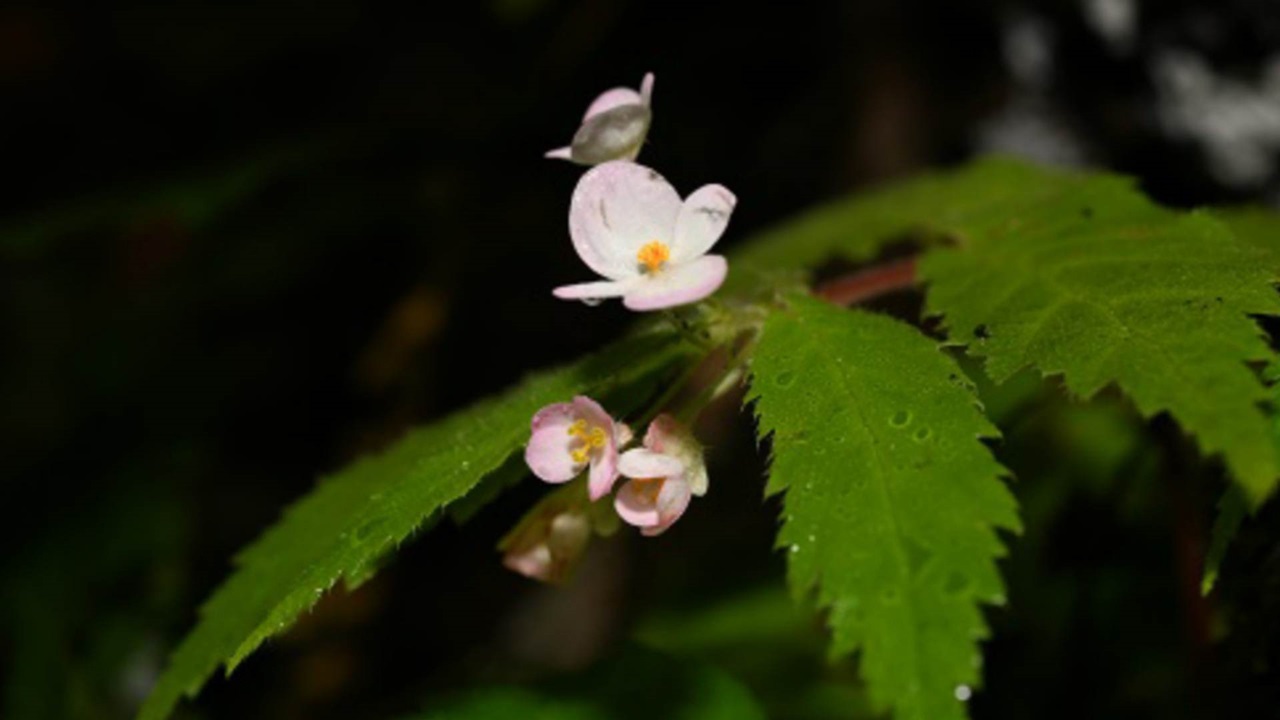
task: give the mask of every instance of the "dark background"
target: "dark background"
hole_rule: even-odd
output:
[[[326,472],[426,421],[617,336],[632,318],[616,304],[593,308],[553,300],[550,287],[591,278],[567,242],[566,207],[578,170],[540,155],[567,142],[594,94],[656,72],[655,123],[641,158],[685,192],[710,181],[727,184],[741,200],[723,245],[849,190],[994,150],[1130,173],[1157,199],[1176,206],[1280,201],[1280,7],[1270,0],[1016,3],[913,1],[706,4],[524,0],[416,4],[207,2],[7,3],[0,9],[0,122],[6,192],[0,195],[1,664],[4,718],[127,718],[235,553]],[[998,638],[988,646],[987,688],[973,699],[976,717],[1278,717],[1275,512],[1248,525],[1220,592],[1208,605],[1187,597],[1183,543],[1200,544],[1221,478],[1191,458],[1174,430],[1139,425],[1119,402],[1007,411],[1001,456],[1019,475],[1047,479],[1017,486],[1031,528],[1006,564],[1012,606],[990,613]],[[776,504],[759,500],[762,468],[747,423],[726,406],[701,429],[715,443],[712,492],[673,533],[653,542],[629,537],[600,545],[574,588],[552,594],[502,570],[492,544],[542,491],[529,481],[462,529],[446,524],[407,546],[376,581],[352,596],[339,594],[183,711],[197,717],[390,717],[473,682],[535,678],[589,661],[652,613],[680,614],[753,587],[781,587],[782,557],[771,549]],[[843,690],[824,705],[789,674],[736,668],[776,716],[831,717],[862,702],[850,664],[824,667],[817,628],[790,665]],[[1046,446],[1077,460],[1041,467]]]

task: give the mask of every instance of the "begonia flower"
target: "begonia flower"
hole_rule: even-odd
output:
[[[619,459],[619,471],[629,479],[619,490],[615,499],[615,510],[624,521],[639,528],[645,536],[655,536],[664,532],[683,515],[692,497],[705,495],[708,487],[708,478],[702,448],[690,431],[669,415],[659,415],[650,425],[643,440],[643,447],[627,451]]]
[[[640,312],[692,303],[711,295],[723,282],[727,273],[727,262],[723,256],[706,254],[722,235],[737,201],[730,190],[718,184],[704,185],[682,201],[675,189],[656,171],[631,162],[610,162],[592,168],[582,176],[571,198],[569,230],[576,251],[587,266],[608,280],[556,287],[555,297],[593,302],[612,297],[622,297],[625,307]]]
[[[582,558],[591,535],[591,523],[585,510],[571,508],[550,514],[536,509],[528,522],[521,523],[498,547],[504,552],[503,561],[504,566],[527,577],[545,582],[558,583],[569,577]]]
[[[596,500],[610,492],[618,474],[618,448],[631,441],[631,431],[624,423],[614,421],[598,403],[586,396],[577,396],[571,402],[548,405],[534,415],[531,422],[531,436],[525,451],[526,462],[535,475],[546,482],[557,484],[567,482],[589,467],[588,489],[591,500]]]
[[[546,152],[545,157],[568,160],[581,165],[594,165],[613,160],[634,160],[643,144],[652,119],[651,100],[654,77],[651,72],[643,78],[639,92],[630,88],[618,87],[604,92],[589,106],[570,146]]]

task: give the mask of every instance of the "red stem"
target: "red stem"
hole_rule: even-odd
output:
[[[913,287],[917,282],[915,257],[903,259],[889,262],[826,281],[815,287],[813,292],[815,296],[837,305],[850,306],[888,293]]]

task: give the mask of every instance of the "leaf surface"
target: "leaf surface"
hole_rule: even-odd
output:
[[[834,653],[860,652],[862,672],[877,708],[892,707],[898,720],[943,720],[966,715],[960,697],[980,681],[979,641],[989,634],[978,603],[1003,603],[1003,587],[994,561],[1005,552],[995,529],[1019,530],[1015,501],[1000,478],[1005,473],[982,441],[999,433],[983,416],[958,364],[915,328],[876,314],[838,309],[800,296],[766,322],[754,360],[752,388],[761,435],[773,438],[769,492],[786,492],[779,544],[788,549],[788,576],[794,592],[800,596],[815,588],[818,605],[829,609]]]

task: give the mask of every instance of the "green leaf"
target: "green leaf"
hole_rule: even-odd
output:
[[[1238,238],[1271,254],[1273,259],[1271,264],[1273,268],[1280,264],[1280,214],[1273,209],[1256,206],[1243,206],[1227,208],[1216,208],[1212,211],[1215,218],[1227,225]]]
[[[416,717],[425,720],[603,720],[660,718],[674,720],[763,720],[764,714],[748,690],[730,675],[709,664],[669,656],[641,648],[632,648],[576,676],[558,678],[537,688],[499,686],[474,690]]]
[[[952,247],[930,242],[918,269],[928,288],[927,311],[944,317],[953,342],[967,344],[971,354],[985,358],[990,377],[1000,383],[1026,367],[1062,376],[1067,389],[1088,398],[1111,383],[1120,386],[1145,417],[1167,411],[1196,438],[1205,454],[1219,454],[1255,506],[1273,490],[1280,467],[1262,408],[1267,392],[1247,364],[1275,359],[1250,315],[1280,315],[1280,300],[1272,285],[1280,276],[1275,215],[1255,211],[1230,218],[1253,242],[1243,242],[1207,213],[1181,213],[1156,206],[1134,189],[1130,180],[1103,174],[1062,172],[1007,159],[989,159],[955,172],[928,175],[825,208],[750,242],[734,259],[735,289],[771,277],[785,288],[796,271],[837,255],[857,262],[875,256],[885,245],[908,234],[931,240],[951,238]]]
[[[752,390],[762,436],[773,436],[769,492],[786,492],[779,544],[789,549],[789,580],[797,595],[816,587],[818,604],[829,609],[834,654],[858,650],[872,701],[879,708],[892,707],[898,720],[941,720],[965,716],[958,694],[980,682],[978,641],[989,634],[977,603],[1004,603],[1003,588],[994,560],[1005,552],[995,528],[1020,530],[1015,501],[999,478],[1005,473],[981,440],[999,435],[983,415],[958,365],[919,331],[888,318],[864,312],[840,310],[805,297],[767,320],[754,358]]]
[[[986,370],[997,383],[1029,365],[1046,374],[1061,374],[1066,388],[1080,397],[1090,397],[1110,384],[1118,385],[1146,417],[1166,411],[1197,438],[1205,454],[1222,454],[1229,469],[1255,504],[1271,493],[1280,470],[1263,405],[1267,390],[1247,363],[1270,361],[1274,356],[1250,314],[1280,313],[1280,300],[1271,283],[1278,276],[1259,250],[1239,241],[1208,214],[1175,212],[1153,205],[1123,179],[1108,176],[1057,173],[1014,162],[988,162],[955,176],[955,182],[970,193],[971,211],[953,214],[947,228],[957,239],[956,247],[932,251],[919,267],[928,286],[928,312],[944,316],[954,342],[969,342],[969,352],[986,358]]]
[[[583,393],[598,394],[637,383],[664,371],[689,354],[688,347],[656,331],[627,339],[577,364],[532,377],[514,389],[410,434],[378,456],[364,459],[320,483],[316,490],[288,510],[283,519],[237,557],[237,570],[203,607],[200,621],[176,651],[169,666],[140,712],[140,720],[166,718],[182,695],[194,695],[221,662],[229,672],[267,638],[283,630],[341,579],[351,588],[373,573],[378,561],[453,502],[457,501],[495,470],[527,439],[529,418],[539,407]]]

